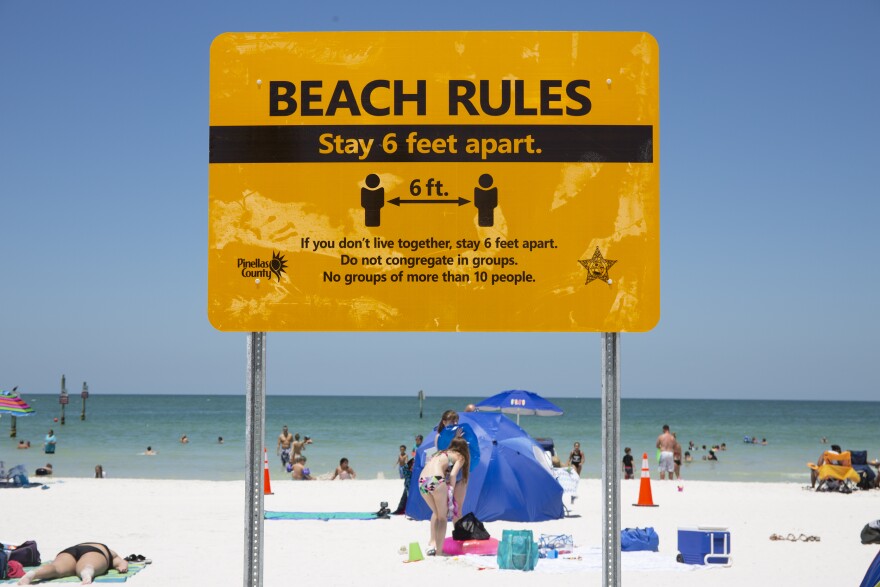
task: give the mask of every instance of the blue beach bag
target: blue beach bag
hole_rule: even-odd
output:
[[[526,571],[531,571],[535,568],[539,555],[538,545],[534,542],[532,530],[503,530],[502,539],[498,546],[496,559],[500,569],[510,569]]]
[[[644,528],[628,528],[621,530],[621,550],[626,552],[643,550],[657,552],[659,549],[659,537],[652,526]]]

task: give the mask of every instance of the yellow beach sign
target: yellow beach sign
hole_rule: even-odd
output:
[[[223,331],[648,331],[659,321],[659,59],[656,41],[647,33],[545,32],[326,32],[318,33],[231,33],[218,36],[211,46],[208,266],[208,313],[211,324]]]

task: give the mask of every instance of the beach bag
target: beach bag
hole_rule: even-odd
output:
[[[531,530],[503,530],[502,540],[499,544],[496,559],[500,569],[510,569],[526,571],[531,571],[535,568],[539,555],[538,545],[533,541],[533,534]]]
[[[652,526],[644,528],[628,528],[621,530],[621,550],[626,552],[637,551],[650,551],[657,552],[659,549],[659,537]]]
[[[37,566],[41,564],[40,554],[35,541],[25,541],[9,553],[9,559],[15,561],[19,562],[22,566],[27,567]]]
[[[471,512],[470,512],[455,522],[452,536],[454,540],[464,541],[467,540],[485,540],[490,538],[490,535],[485,528],[483,523]]]

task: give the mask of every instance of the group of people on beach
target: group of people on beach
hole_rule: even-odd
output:
[[[656,447],[659,453],[659,475],[661,480],[665,480],[667,475],[670,480],[681,479],[681,468],[682,462],[690,462],[694,461],[692,452],[700,451],[700,446],[691,441],[689,442],[688,449],[682,452],[682,447],[677,438],[677,434],[671,431],[669,425],[663,425],[661,434],[657,438]],[[701,457],[703,461],[718,461],[717,452],[726,450],[726,443],[722,442],[707,449],[707,445],[702,445],[702,451],[709,451]],[[623,465],[626,479],[633,478],[632,458],[630,454],[629,459],[625,455]],[[630,449],[626,447],[625,452],[629,455]]]
[[[307,435],[300,441],[300,433],[292,434],[290,433],[287,425],[284,425],[277,441],[276,450],[276,455],[280,456],[282,470],[288,472],[292,472],[294,466],[298,461],[300,465],[304,465],[306,459],[302,453],[308,445],[313,443],[312,439]]]
[[[291,434],[287,425],[284,425],[277,440],[276,453],[280,458],[282,468],[284,472],[290,473],[293,480],[317,480],[307,465],[307,457],[302,453],[309,444],[313,444],[313,439],[307,435],[301,437],[299,433]],[[348,458],[342,457],[330,479],[348,480],[357,478],[357,474],[351,466]]]
[[[843,451],[840,445],[832,444],[829,450],[822,451],[815,465],[808,462],[808,466],[811,470],[811,488],[817,488],[817,481],[820,481],[819,488],[825,490],[838,490],[847,493],[851,491],[843,479],[828,478],[820,479],[820,468],[825,464],[855,468],[859,478],[858,487],[864,490],[880,488],[880,461],[867,461],[867,451]],[[857,453],[861,453],[862,462],[856,462],[855,457]],[[827,439],[823,436],[822,443],[826,443]],[[871,467],[878,469],[876,473]]]

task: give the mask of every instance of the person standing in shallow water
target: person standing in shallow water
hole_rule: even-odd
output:
[[[54,434],[54,430],[50,429],[44,440],[44,452],[47,454],[51,454],[55,453],[56,446],[57,440]]]
[[[292,458],[291,451],[294,440],[293,435],[288,431],[288,427],[284,425],[281,433],[278,438],[276,448],[276,454],[280,456],[281,464],[284,471],[288,470],[288,463],[292,463]]]
[[[668,472],[669,480],[673,480],[675,466],[674,459],[674,450],[676,442],[675,438],[671,433],[668,425],[663,425],[662,431],[661,435],[657,437],[656,447],[660,449],[659,474],[661,480],[665,479]]]

